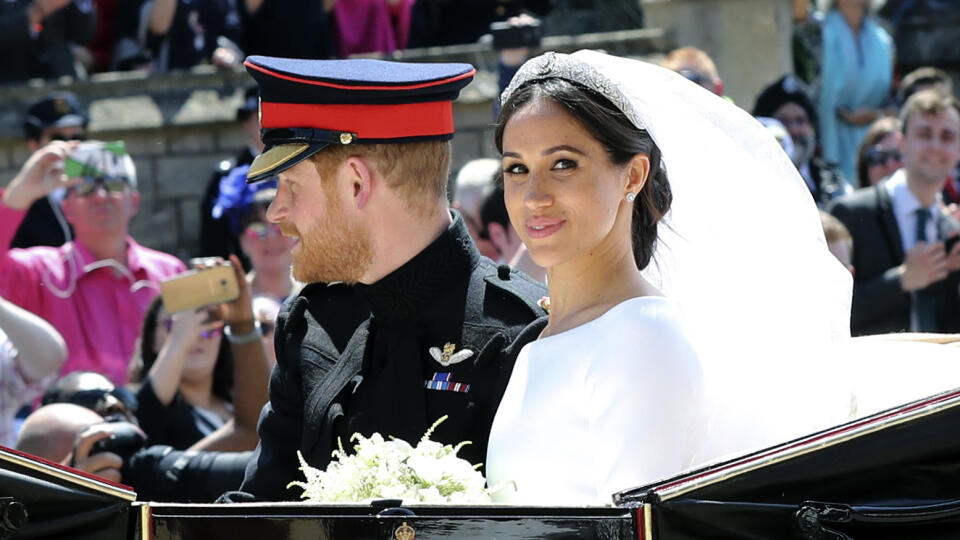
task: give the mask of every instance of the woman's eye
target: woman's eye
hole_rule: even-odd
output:
[[[511,164],[506,166],[503,171],[504,174],[523,174],[527,172],[527,168],[524,165],[517,163]]]
[[[556,170],[563,170],[576,168],[577,164],[575,161],[568,159],[560,159],[554,164],[553,169]]]

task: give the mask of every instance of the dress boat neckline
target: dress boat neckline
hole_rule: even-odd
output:
[[[661,295],[644,295],[628,298],[616,304],[606,311],[595,318],[559,333],[544,337],[539,337],[527,345],[532,345],[541,342],[545,342],[557,338],[566,336],[574,332],[582,330],[597,324],[612,314],[616,311],[620,311],[625,305],[637,302],[665,302],[670,300],[666,297]]]

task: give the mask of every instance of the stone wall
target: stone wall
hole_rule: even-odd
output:
[[[28,156],[21,130],[22,112],[28,103],[49,91],[71,89],[90,110],[90,137],[105,140],[124,140],[137,165],[142,207],[132,225],[132,235],[145,245],[172,253],[184,259],[197,255],[200,200],[212,171],[221,160],[229,159],[245,145],[234,115],[246,86],[253,83],[246,73],[220,73],[202,68],[192,72],[157,76],[132,73],[102,74],[88,81],[38,84],[0,88],[0,185],[6,185]],[[395,55],[396,60],[425,61],[468,61],[481,69],[474,81],[462,93],[454,108],[457,133],[453,142],[452,172],[471,159],[496,156],[492,142],[493,120],[493,101],[497,94],[496,57],[487,45],[465,45],[438,49],[401,51]],[[620,55],[645,55],[665,51],[673,44],[667,33],[655,29],[544,38],[543,49],[569,51],[585,47],[604,48]]]

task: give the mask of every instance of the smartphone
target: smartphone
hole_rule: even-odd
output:
[[[534,21],[530,23],[521,25],[513,25],[506,22],[495,22],[490,24],[490,32],[493,38],[493,48],[497,50],[528,47],[535,48],[540,46],[542,38],[542,31],[540,21]]]
[[[169,278],[161,283],[161,296],[166,311],[171,314],[192,309],[234,300],[239,296],[239,288],[233,266],[227,263],[222,265],[206,268],[194,269]]]
[[[123,141],[102,142],[98,141],[89,141],[80,144],[72,150],[65,160],[64,165],[64,173],[68,178],[87,177],[99,177],[117,175],[118,170],[122,171],[125,166],[123,160],[126,153]]]

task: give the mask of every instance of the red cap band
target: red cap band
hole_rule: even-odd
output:
[[[357,133],[359,140],[392,139],[449,135],[454,133],[452,102],[447,101],[404,104],[381,105],[333,104],[302,104],[261,102],[261,125],[263,129],[298,127]]]

